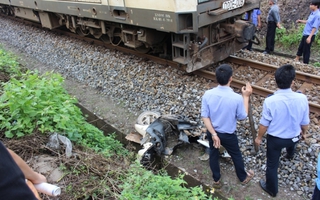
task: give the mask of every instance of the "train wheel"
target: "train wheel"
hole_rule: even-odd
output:
[[[12,7],[4,7],[2,10],[2,12],[9,16],[14,16],[15,15],[14,10]]]
[[[96,38],[96,39],[100,39],[100,38],[103,34],[101,30],[102,29],[93,28],[89,28],[90,34]]]
[[[78,27],[76,30],[77,34],[79,34],[81,36],[88,36],[90,33],[89,29],[86,29],[86,27],[82,26]]]
[[[151,49],[150,47],[145,47],[147,46],[143,45],[137,48],[135,48],[135,52],[136,50],[137,52],[145,54],[149,52]]]
[[[104,43],[109,44],[111,43],[110,38],[107,34],[103,34],[100,38]]]

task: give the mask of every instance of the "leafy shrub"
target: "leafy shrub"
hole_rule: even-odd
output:
[[[163,172],[158,175],[153,174],[153,173],[142,168],[137,164],[132,165],[126,178],[123,182],[123,185],[121,185],[122,191],[120,198],[120,200],[151,200],[156,199],[171,200],[175,200],[179,199],[184,200],[193,200],[210,199],[202,190],[200,187],[187,188],[185,187],[186,183],[183,179],[183,175],[179,175],[179,177],[173,179],[164,172]]]
[[[297,47],[299,44],[302,37],[303,30],[304,28],[304,24],[299,24],[298,29],[284,29],[286,28],[278,29],[277,27],[276,32],[276,36],[275,40],[278,42],[280,42],[283,46],[288,47],[293,47],[291,46]]]
[[[278,29],[277,27],[276,32],[276,36],[275,40],[283,45],[283,46],[288,47],[294,47],[298,48],[299,45],[302,37],[303,36],[303,32],[305,25],[306,24],[300,24],[299,23],[298,28],[284,29],[286,28]],[[314,43],[317,45],[312,45],[313,48],[319,49],[320,41],[320,34],[317,34],[315,38]],[[295,27],[294,23],[291,27]]]
[[[115,140],[113,135],[106,137],[103,134],[98,128],[86,122],[81,110],[76,106],[77,100],[69,95],[62,85],[63,79],[59,74],[49,73],[39,76],[38,73],[28,71],[18,79],[13,78],[8,82],[3,84],[3,93],[0,97],[0,130],[5,130],[5,134],[7,138],[20,137],[38,131],[42,133],[57,132],[67,136],[71,140],[83,145],[104,153],[106,155],[110,155],[115,152],[120,151],[124,153],[125,151],[120,142]]]
[[[0,49],[0,71],[4,72],[5,73],[12,75],[10,76],[19,75],[20,73],[20,69],[19,64],[16,60],[14,56],[1,48]]]
[[[320,62],[317,62],[315,63],[314,64],[315,67],[320,67]]]
[[[80,109],[74,105],[77,101],[77,100],[69,96],[61,85],[63,78],[57,74],[50,74],[48,73],[42,76],[38,76],[38,74],[29,71],[19,79],[13,78],[8,82],[4,83],[3,94],[0,98],[0,119],[2,122],[0,126],[2,129],[6,129],[5,135],[10,138],[14,136],[20,137],[32,133],[37,129],[42,133],[47,132],[65,132],[70,139],[74,141],[81,137],[79,125],[82,125],[83,121]]]

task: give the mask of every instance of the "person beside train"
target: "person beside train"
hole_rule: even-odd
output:
[[[312,200],[319,200],[320,198],[320,189],[319,191],[320,187],[320,153],[318,154],[317,169],[317,177],[315,181],[315,186],[312,198]]]
[[[277,4],[277,0],[269,0],[270,9],[268,13],[267,20],[267,28],[266,43],[266,47],[264,52],[262,53],[267,54],[269,54],[274,51],[275,38],[276,32],[276,27],[281,28],[280,21],[279,7]]]
[[[246,171],[244,165],[243,158],[240,150],[236,133],[236,128],[237,120],[242,120],[246,119],[248,112],[249,98],[252,93],[252,88],[249,82],[242,89],[242,96],[234,92],[230,86],[233,72],[231,66],[226,64],[221,64],[216,70],[216,79],[219,84],[217,87],[206,91],[202,98],[201,115],[203,121],[207,129],[207,136],[210,148],[209,158],[209,162],[212,173],[213,181],[213,187],[217,188],[221,187],[221,178],[219,162],[219,156],[220,154],[219,149],[222,145],[230,155],[235,167],[236,174],[242,184],[247,184],[254,177],[254,172],[251,170]]]
[[[311,52],[310,50],[313,42],[318,31],[318,29],[320,25],[320,12],[319,10],[320,0],[312,0],[309,7],[310,7],[311,12],[307,20],[303,20],[299,19],[295,22],[300,23],[302,23],[306,24],[303,31],[303,35],[300,42],[296,56],[295,61],[299,61],[301,56],[303,56],[303,63],[308,64],[309,64],[309,60]]]
[[[301,138],[305,139],[308,127],[310,121],[309,116],[309,106],[307,97],[304,94],[292,91],[291,87],[294,83],[295,75],[295,68],[289,63],[278,68],[275,73],[275,78],[278,89],[274,94],[266,98],[263,104],[262,115],[260,121],[259,130],[255,142],[258,147],[261,144],[263,135],[267,132],[267,156],[266,182],[262,178],[260,181],[261,188],[271,196],[274,197],[278,194],[278,173],[279,161],[282,149],[286,147],[286,153],[285,157],[291,161],[294,157],[295,150],[298,142]]]
[[[47,182],[46,177],[36,172],[31,168],[27,164],[24,160],[11,150],[5,147],[1,141],[0,142],[0,195],[1,199],[12,200],[26,199],[27,200],[38,200],[39,198],[37,191],[32,191],[26,182],[26,179],[30,181],[34,184],[38,184],[40,183]]]
[[[246,13],[244,19],[249,21],[250,20],[255,26],[258,31],[261,27],[261,12],[259,8],[255,8],[257,9],[254,9],[251,13],[249,17],[249,13]],[[249,44],[242,49],[248,49],[246,50],[252,51],[252,43],[253,45],[252,39],[253,41],[255,36],[247,43]]]

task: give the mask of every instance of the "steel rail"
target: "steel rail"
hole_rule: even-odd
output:
[[[186,66],[169,60],[157,57],[152,55],[141,53],[133,49],[130,49],[126,47],[109,44],[97,39],[88,37],[84,37],[74,33],[58,29],[54,29],[50,31],[57,33],[65,35],[93,44],[105,47],[109,49],[113,49],[129,54],[137,56],[141,58],[150,60],[156,63],[169,66],[186,72]],[[258,69],[266,71],[271,72],[275,71],[278,67],[273,65],[267,64],[261,62],[239,58],[235,56],[229,56],[226,61],[237,64],[247,66]],[[320,84],[320,77],[310,74],[297,71],[296,74],[296,78],[303,81],[310,83]],[[273,91],[256,85],[252,85],[253,93],[265,97],[275,92]],[[216,82],[215,73],[204,70],[198,70],[191,73],[212,80]],[[247,84],[245,82],[233,79],[230,86],[240,89]],[[309,103],[310,112],[316,113],[320,114],[320,105],[310,102]],[[38,23],[36,23],[21,19],[13,18],[14,20],[29,24],[37,27],[42,28]]]
[[[271,69],[276,71],[277,67],[272,65],[271,65],[251,60],[248,60],[232,56],[228,58],[227,57],[227,61],[238,64],[244,65],[248,65],[252,67],[263,70],[267,71]],[[313,75],[305,73],[300,72],[296,72],[298,79],[302,80],[306,80],[306,82],[318,83],[320,79],[320,77]],[[269,95],[274,93],[274,91],[256,85],[252,85],[253,91],[253,93],[261,96],[266,97]],[[193,72],[193,73],[208,79],[216,81],[215,74],[215,73],[204,70],[200,70]],[[310,112],[320,114],[320,105],[310,102],[309,103],[309,108]],[[246,83],[245,82],[234,79],[233,79],[231,83],[231,86],[239,89],[246,85]],[[307,78],[303,79],[301,78],[302,76]],[[253,62],[254,66],[250,65]]]
[[[275,71],[278,67],[278,66],[268,64],[257,61],[244,59],[245,58],[239,58],[235,56],[230,56],[225,60],[227,61],[238,64],[246,66],[250,66],[250,67],[266,71],[271,72]],[[315,75],[298,71],[296,71],[296,79],[304,81],[310,83],[319,84],[320,86],[320,77]]]

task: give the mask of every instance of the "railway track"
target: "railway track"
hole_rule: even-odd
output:
[[[271,81],[274,79],[274,72],[278,67],[273,65],[267,64],[252,60],[240,58],[233,56],[229,56],[225,61],[230,63],[233,65],[235,64],[239,66],[235,69],[234,74],[236,75],[233,80],[231,86],[241,89],[240,88],[245,85],[245,80],[238,79],[244,74],[248,76],[253,76],[248,68],[259,70],[261,72],[256,72],[254,73],[264,74],[264,76],[257,76],[257,80],[253,81],[256,83],[252,85],[254,90],[253,93],[265,97],[269,95],[274,93],[276,89],[275,81]],[[121,52],[135,55],[145,59],[148,59],[160,64],[166,65],[185,71],[186,67],[172,61],[151,55],[141,53],[134,50],[119,46],[115,46],[111,44],[106,44],[103,42],[95,39],[89,38],[84,38],[75,34],[66,32],[69,35],[75,37],[82,40],[104,46],[111,49],[115,49],[121,51]],[[299,87],[293,88],[297,91],[299,90],[308,96],[309,95],[309,91],[318,86],[320,87],[320,77],[315,75],[297,71],[296,74],[296,80],[299,80]],[[211,80],[216,81],[215,77],[215,73],[205,70],[200,70],[193,72],[193,73]],[[310,112],[320,114],[320,102],[316,103],[309,101]],[[273,82],[273,85],[267,85],[264,83],[270,83]]]
[[[277,88],[274,78],[274,73],[278,66],[267,64],[253,60],[230,56],[224,62],[230,63],[234,68],[233,80],[230,86],[240,89],[248,81],[252,83],[253,93],[265,97],[275,92]],[[150,60],[157,63],[173,67],[184,71],[187,67],[172,61],[147,54],[131,49],[99,40],[94,38],[80,36],[80,35],[63,30],[58,29],[54,29],[53,32],[60,34],[69,36],[87,42],[91,44],[103,46],[109,49],[114,49],[127,54],[135,55],[143,59]],[[299,90],[303,93],[308,96],[309,102],[310,112],[320,114],[320,101],[317,93],[320,89],[320,77],[315,75],[297,71],[296,74],[296,83],[293,89],[295,91]],[[215,77],[215,73],[206,69],[193,72],[195,74],[210,80],[216,81]],[[17,18],[9,17],[15,20],[34,26],[41,28],[41,25],[36,23]]]
[[[298,155],[295,162],[302,163],[301,170],[297,169],[289,172],[283,172],[279,175],[286,178],[280,179],[279,183],[282,184],[283,190],[289,191],[288,193],[291,197],[302,198],[302,196],[296,196],[297,191],[301,192],[301,193],[310,195],[313,192],[309,190],[305,191],[304,189],[300,190],[300,188],[308,187],[310,188],[311,183],[306,181],[305,177],[308,176],[312,178],[314,170],[308,167],[316,162],[316,158],[317,152],[316,150],[318,146],[319,140],[319,134],[317,134],[319,128],[318,124],[318,120],[315,121],[314,119],[319,119],[319,115],[315,116],[316,114],[310,112],[310,118],[311,122],[310,127],[310,138],[306,142],[302,142],[300,146]],[[262,96],[265,96],[270,93],[261,94],[261,96],[257,94],[258,90],[254,87],[254,91],[257,95],[252,95],[251,103],[252,107],[252,116],[253,120],[250,120],[250,114],[248,115],[249,122],[253,122],[253,125],[246,120],[239,123],[239,145],[241,146],[245,156],[245,162],[247,163],[248,167],[252,168],[256,171],[258,176],[262,175],[264,167],[265,152],[265,148],[261,148],[257,154],[251,154],[253,149],[252,145],[253,143],[253,136],[256,135],[252,129],[256,130],[259,122],[261,110],[261,104],[263,100]],[[168,92],[172,94],[171,96],[165,96],[169,101],[162,101],[166,103],[154,104],[161,108],[162,113],[169,113],[169,111],[173,106],[178,105],[177,108],[178,112],[183,114],[186,113],[191,113],[190,118],[193,119],[199,119],[199,106],[200,98],[196,98],[201,96],[203,90],[207,89],[207,87],[212,87],[211,81],[207,81],[203,78],[197,79],[197,75],[193,77],[185,77],[181,76],[182,72],[178,72],[179,74],[176,79],[183,78],[181,86],[189,85],[192,86],[193,82],[190,81],[197,81],[192,88],[199,89],[194,94],[187,98],[182,98],[187,101],[187,105],[183,109],[183,101],[173,99],[177,97],[177,93],[168,86],[167,88],[168,84],[158,84],[161,85],[156,89],[163,89],[161,90],[157,90],[161,93]],[[130,81],[126,78],[137,78],[137,80],[145,80],[138,74],[136,70],[131,71],[133,74],[133,76],[124,76],[126,75],[130,75],[130,71],[127,70],[127,68],[131,70],[133,69],[137,69],[140,64],[137,58],[130,56],[122,56],[124,55],[113,52],[106,51],[99,47],[100,48],[92,48],[94,51],[91,50],[87,51],[74,51],[76,52],[67,53],[67,55],[74,55],[82,56],[81,53],[96,53],[96,51],[102,50],[104,52],[110,53],[111,56],[116,55],[119,57],[119,63],[123,63],[125,67],[123,71],[129,71],[126,73],[119,73],[115,79],[124,79]],[[61,43],[66,45],[64,46],[68,46],[68,42],[70,42],[70,49],[76,47],[80,49],[87,48],[91,48],[86,44],[80,44],[83,42],[74,41],[64,37],[55,37],[50,34],[46,31],[39,31],[35,30],[37,32],[36,37],[42,38],[38,40],[44,43],[45,39],[40,36],[39,37],[40,33],[51,35],[48,37],[49,43],[51,38],[55,38],[52,43],[54,47],[57,43],[57,47],[61,47]],[[255,69],[248,64],[239,64],[233,63],[232,65],[235,70],[235,75],[233,84],[237,83],[236,80],[240,81],[239,88],[243,86],[245,81],[249,79],[247,75],[248,73],[243,74],[240,66],[250,66],[243,69],[251,70],[255,70],[263,76],[264,76],[268,73],[273,74],[273,69],[268,70],[266,73],[260,73],[261,69]],[[150,66],[154,65],[155,67],[151,69],[153,74],[158,72],[162,73],[155,77],[169,77],[167,76],[162,76],[164,72],[177,71],[172,69],[165,70],[165,68],[161,66],[159,69],[156,64],[148,63],[141,59],[142,68],[147,70],[150,69]],[[130,106],[130,111],[136,109],[136,108],[141,110],[148,107],[145,106],[155,102],[149,100],[134,98],[137,101],[131,101],[127,98],[131,105]],[[146,96],[149,95],[153,98],[158,98],[151,90],[150,92],[146,90],[146,87],[141,84],[141,87],[136,89],[132,93],[143,91],[141,94]],[[185,154],[184,157],[178,157],[182,159],[190,157],[194,157],[194,159],[189,162],[195,163],[199,163],[198,156],[189,156],[192,155],[198,155],[196,154],[190,154],[190,152],[183,152],[181,155]],[[117,98],[121,101],[120,95],[132,94],[128,92],[123,92],[124,90],[122,89],[120,84],[118,84],[112,87],[119,89],[120,96],[117,92]],[[114,113],[113,112],[109,115],[115,115],[109,118],[119,117],[120,117],[126,120],[127,118],[126,114]],[[194,166],[186,165],[192,168],[186,168],[186,171],[191,174],[196,174],[200,174],[202,170],[198,170],[199,173],[194,173]],[[253,78],[251,75],[251,81],[253,85],[257,85],[258,79],[261,77],[255,74]],[[186,88],[186,90],[176,90],[179,91],[185,92],[185,94],[191,94],[194,92],[188,89],[191,87]],[[46,51],[54,55],[58,52],[51,49],[50,47],[50,51]],[[96,106],[97,106],[102,104],[97,104],[87,108],[93,108],[92,110],[96,111]],[[38,56],[42,51],[37,50],[38,54],[36,54],[30,50],[30,55],[34,54]],[[285,164],[289,162],[285,162],[284,168],[290,168],[292,164]],[[122,61],[119,56],[125,57],[129,62]],[[130,66],[130,62],[131,58],[134,65],[131,66],[138,66],[135,68]],[[253,52],[248,52],[248,54],[257,55],[263,55]],[[271,91],[274,91],[274,87],[270,88],[266,86],[265,88]],[[70,58],[72,62],[77,62],[77,58]],[[298,186],[291,192],[290,187],[294,188],[292,185]],[[110,57],[110,60],[115,64],[114,57]],[[196,149],[192,148],[190,151],[198,152]],[[171,162],[176,163],[180,161],[177,159]],[[120,126],[123,129],[128,128],[120,124]],[[20,32],[12,34],[14,36],[20,34]],[[295,181],[295,177],[299,177],[299,181]],[[91,40],[95,45],[98,41]],[[291,184],[286,184],[288,180],[293,183]],[[159,83],[159,81],[153,81],[150,83]],[[21,28],[22,31],[29,29],[27,28]],[[31,47],[30,42],[35,40],[27,40]],[[46,59],[50,60],[50,57],[44,56]],[[106,62],[107,65],[112,64],[112,62]],[[74,46],[71,45],[74,43],[80,43]],[[182,66],[175,66],[181,69],[183,69]],[[139,106],[131,106],[135,104],[136,102]],[[135,51],[130,51],[134,54],[137,55]],[[243,58],[249,57],[244,54]],[[214,76],[209,79],[215,80]],[[287,196],[282,195],[284,200]],[[224,62],[231,62],[233,61],[227,60]],[[171,84],[172,88],[177,86]],[[293,177],[293,179],[287,178],[289,176]],[[259,190],[259,187],[252,189],[256,190],[255,189]],[[95,64],[100,66],[100,62]],[[116,81],[115,83],[121,83],[120,81]],[[107,104],[100,109],[104,109]],[[59,53],[56,57],[60,58]],[[264,55],[261,57],[270,57]],[[101,79],[105,77],[100,75]],[[163,82],[166,82],[166,79],[163,79]],[[109,93],[108,95],[113,95],[113,93]],[[204,180],[202,177],[198,180]],[[195,109],[192,108],[194,103]],[[171,65],[169,61],[167,65]],[[88,65],[82,65],[90,67],[92,67]],[[104,66],[104,67],[108,69],[108,66]],[[171,74],[171,76],[175,76],[175,74]],[[244,76],[242,80],[241,74]],[[92,103],[86,102],[88,105]],[[39,47],[39,44],[34,46]],[[149,59],[148,56],[144,58]],[[170,79],[167,81],[171,83]],[[276,63],[274,62],[267,62],[270,63]],[[20,30],[15,28],[14,30]],[[31,32],[25,32],[29,34]],[[103,58],[100,55],[99,58]],[[53,69],[57,69],[52,66]],[[176,84],[177,82],[171,82]],[[187,85],[187,81],[190,84]],[[135,94],[134,97],[138,97]],[[169,108],[163,108],[167,106]],[[251,132],[252,136],[251,136],[249,135]],[[316,142],[310,142],[314,140]],[[209,177],[204,175],[203,177]],[[147,80],[145,83],[148,84]],[[187,166],[185,165],[179,165],[182,166]],[[263,60],[262,58],[258,60]],[[66,63],[65,61],[61,63]],[[145,65],[149,67],[144,67]],[[113,66],[118,66],[117,64]],[[215,67],[214,65],[211,69]],[[85,72],[90,72],[89,70]],[[142,75],[145,74],[141,72]],[[201,88],[201,83],[203,84]],[[103,118],[107,120],[108,118]],[[91,64],[92,62],[87,63]],[[93,85],[94,88],[96,85]],[[237,92],[237,89],[234,90]],[[102,96],[105,98],[105,95]],[[88,41],[90,42],[90,38]],[[17,47],[21,47],[20,45]],[[199,177],[198,175],[195,177]],[[294,88],[297,89],[298,87]],[[29,50],[29,48],[26,49]],[[88,55],[94,55],[90,54]],[[73,68],[76,69],[76,67]],[[210,68],[207,69],[210,70]],[[127,86],[127,84],[124,85]],[[107,108],[108,113],[109,112]],[[162,111],[167,111],[163,112]]]
[[[246,82],[250,77],[253,89],[253,93],[265,97],[272,94],[276,91],[277,87],[274,78],[274,73],[278,66],[276,66],[252,60],[240,58],[233,56],[231,56],[224,61],[230,63],[235,67],[233,79],[231,86],[239,89],[244,86]],[[309,104],[310,112],[320,114],[320,104],[317,92],[320,88],[320,77],[315,75],[302,72],[296,70],[296,77],[295,84],[292,89],[295,91],[300,91],[306,95],[309,100]],[[211,80],[215,80],[215,73],[207,70],[200,70],[193,73]]]
[[[252,85],[253,89],[253,93],[265,97],[274,93],[277,89],[274,78],[274,73],[278,66],[267,64],[253,60],[240,58],[234,56],[230,56],[224,61],[229,63],[233,65],[238,65],[234,72],[235,75],[231,84],[231,86],[239,89],[245,85],[248,76],[255,77],[254,84]],[[121,46],[117,46],[110,44],[106,44],[105,42],[92,38],[83,37],[73,33],[67,32],[63,32],[63,34],[66,34],[72,37],[109,48],[118,50],[124,53],[135,55],[144,59],[148,59],[160,64],[169,66],[185,71],[186,67],[175,62],[169,60],[146,54],[130,49]],[[299,82],[294,89],[296,91],[300,91],[310,97],[309,98],[309,108],[312,113],[320,114],[320,100],[317,102],[312,102],[312,94],[308,94],[313,90],[317,90],[318,86],[320,90],[320,77],[315,75],[302,72],[296,71],[296,78]],[[207,70],[199,70],[192,73],[211,80],[216,81],[215,77],[215,73],[211,72]],[[252,69],[259,70],[252,74]],[[244,73],[247,75],[243,77]],[[258,77],[254,75],[259,74]],[[267,83],[274,83],[272,84],[265,84]],[[58,31],[62,33],[59,29]]]

